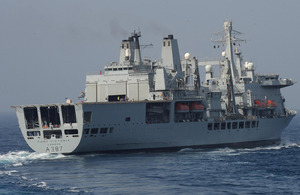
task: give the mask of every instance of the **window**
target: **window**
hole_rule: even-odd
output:
[[[250,128],[250,121],[246,121],[245,126],[245,128]]]
[[[84,112],[84,123],[88,123],[91,122],[92,112]]]
[[[220,123],[214,123],[214,130],[219,130],[220,126]]]
[[[257,121],[257,124],[256,126],[258,129],[259,125],[259,121]]]
[[[69,135],[78,134],[78,130],[76,129],[67,129],[64,131],[66,135]]]
[[[212,123],[208,123],[208,130],[212,130]]]
[[[165,45],[165,40],[163,43],[164,48],[166,44]]]
[[[111,102],[121,101],[125,101],[126,97],[126,95],[124,94],[122,95],[112,95],[108,96],[108,101]]]
[[[100,130],[100,134],[106,134],[108,132],[108,128],[101,128]]]
[[[227,129],[231,129],[231,122],[228,122],[227,125]]]
[[[110,127],[110,133],[113,133],[114,127]]]
[[[83,134],[89,134],[89,129],[84,129]]]
[[[256,121],[252,121],[252,123],[251,127],[254,128],[256,127]]]
[[[237,122],[233,122],[232,125],[232,129],[237,129]]]
[[[98,132],[98,128],[92,128],[91,130],[91,134],[97,134]]]
[[[244,127],[244,122],[239,122],[239,129],[243,129]]]
[[[25,109],[24,107],[24,111],[26,126],[26,128],[29,129],[39,128],[39,123],[38,119],[37,108],[35,107],[26,107]]]
[[[127,122],[128,122],[132,119],[130,117],[126,117],[125,120]]]
[[[168,41],[168,46],[170,46],[170,41]]]
[[[223,122],[221,124],[221,130],[227,129],[226,128],[226,124],[227,123]]]
[[[40,136],[40,131],[28,131],[27,134],[27,136]]]
[[[62,131],[60,130],[44,130],[43,132],[45,140],[46,139],[56,138],[57,139],[62,138]]]

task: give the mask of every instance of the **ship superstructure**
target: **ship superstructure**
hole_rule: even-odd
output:
[[[295,84],[289,79],[279,79],[279,75],[260,75],[256,73],[252,62],[244,62],[240,49],[234,47],[241,40],[237,37],[240,33],[232,29],[232,22],[227,20],[224,24],[224,31],[218,34],[223,35],[219,41],[226,46],[220,59],[213,61],[201,61],[187,53],[181,61],[180,57],[178,43],[172,34],[162,39],[161,60],[142,59],[139,40],[142,35],[138,32],[133,32],[129,38],[121,42],[119,62],[114,62],[106,66],[103,74],[87,75],[85,92],[81,103],[74,103],[38,105],[15,106],[21,130],[26,141],[32,149],[39,152],[60,153],[102,152],[143,150],[157,150],[204,147],[253,145],[267,143],[273,143],[280,139],[281,133],[297,112],[285,109],[284,100],[279,89]],[[205,65],[205,76],[201,79],[200,72]],[[217,69],[219,74],[215,74]]]

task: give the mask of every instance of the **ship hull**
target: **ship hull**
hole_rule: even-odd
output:
[[[184,148],[231,147],[245,147],[272,144],[280,140],[281,132],[285,129],[292,119],[294,115],[286,115],[274,118],[253,118],[250,120],[235,120],[219,121],[209,120],[187,121],[175,122],[174,117],[174,109],[170,110],[168,121],[161,121],[158,123],[152,123],[148,122],[145,115],[147,102],[121,102],[117,103],[83,103],[73,104],[76,112],[76,123],[63,123],[58,127],[43,127],[41,124],[35,131],[41,132],[36,135],[30,134],[33,130],[26,128],[24,118],[24,106],[17,107],[17,114],[20,128],[27,143],[33,150],[42,153],[62,153],[66,154],[77,153],[100,152],[115,152],[148,151],[178,150]],[[45,136],[45,132],[54,132],[50,137]],[[31,107],[41,108],[44,105],[36,105]],[[174,107],[174,102],[170,101],[170,107]],[[51,105],[61,108],[62,104]],[[59,131],[63,132],[58,136],[54,134]],[[229,122],[231,127],[226,126]],[[91,114],[86,117],[86,113]],[[225,129],[222,123],[225,123]],[[237,126],[233,127],[235,122]]]

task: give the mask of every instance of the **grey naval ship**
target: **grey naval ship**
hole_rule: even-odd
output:
[[[218,60],[211,61],[205,60],[199,60],[187,53],[180,59],[178,44],[173,35],[169,35],[162,40],[161,60],[142,59],[139,41],[141,34],[134,31],[129,38],[121,42],[119,63],[113,62],[105,67],[105,71],[98,74],[86,76],[86,84],[82,99],[77,104],[68,99],[65,103],[12,106],[16,109],[19,126],[28,145],[35,151],[41,153],[60,153],[64,154],[94,152],[115,152],[177,150],[184,148],[219,147],[245,147],[276,143],[280,138],[282,132],[297,113],[286,108],[284,104],[285,100],[279,89],[295,84],[291,79],[281,79],[278,74],[259,74],[255,72],[254,63],[243,59],[239,45],[242,39],[238,38],[241,33],[232,29],[232,21],[224,21],[224,31],[217,34],[219,38],[215,42],[221,45],[220,56]]]

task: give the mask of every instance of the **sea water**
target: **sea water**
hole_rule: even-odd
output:
[[[97,154],[75,155],[49,154],[40,154],[32,151],[25,142],[18,127],[17,120],[14,114],[0,114],[0,194],[121,194],[208,194],[300,194],[300,117],[296,116],[291,123],[283,133],[281,142],[276,145],[246,149],[219,148],[215,149],[183,149],[177,152],[118,154]]]

